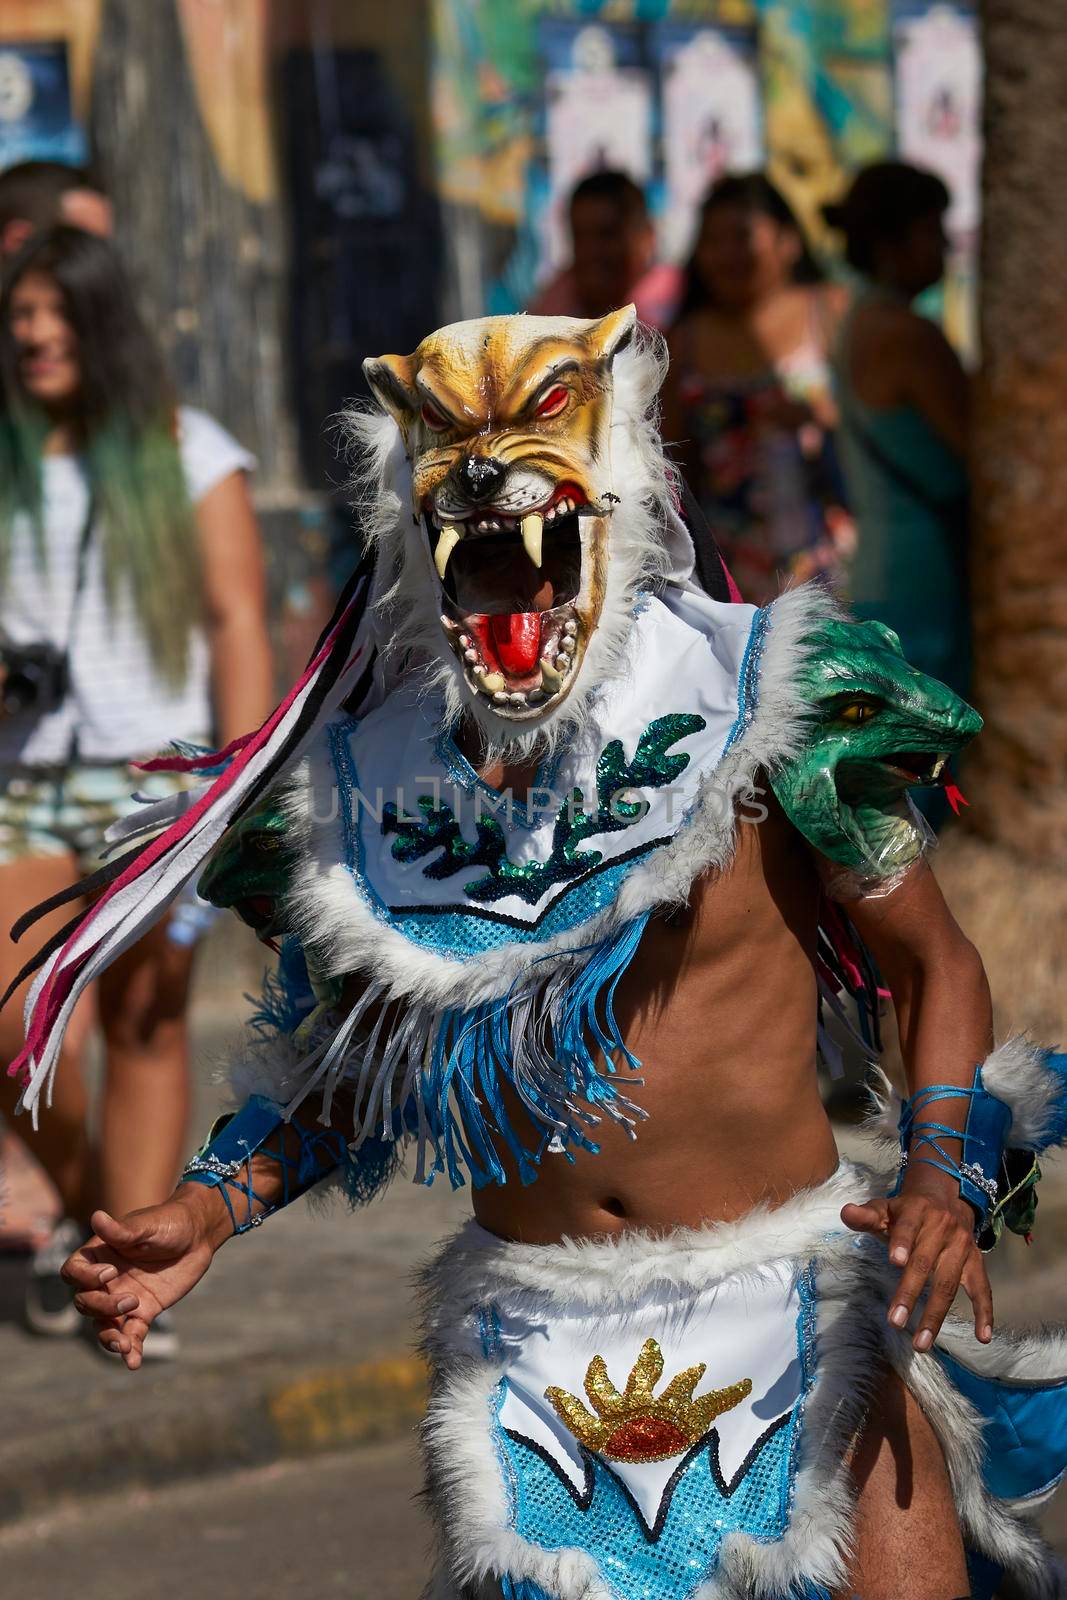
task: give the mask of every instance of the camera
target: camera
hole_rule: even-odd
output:
[[[0,709],[7,716],[31,713],[40,715],[56,709],[67,695],[70,684],[68,653],[49,643],[42,642],[23,645],[0,645]]]

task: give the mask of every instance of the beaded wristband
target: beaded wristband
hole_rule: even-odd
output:
[[[957,1179],[961,1195],[976,1211],[980,1228],[987,1224],[998,1201],[998,1183],[1012,1111],[1003,1101],[983,1090],[979,1065],[970,1088],[954,1085],[933,1085],[920,1090],[902,1104],[899,1126],[901,1149],[900,1171],[893,1193],[899,1192],[909,1160],[925,1162]],[[934,1101],[965,1099],[970,1102],[963,1131],[943,1123],[920,1119]],[[947,1138],[963,1141],[959,1161],[949,1154],[938,1140]],[[934,1154],[918,1154],[925,1148]]]
[[[229,1211],[236,1234],[246,1233],[308,1190],[348,1159],[347,1142],[339,1132],[319,1127],[309,1130],[295,1118],[286,1121],[281,1108],[263,1096],[252,1096],[240,1110],[216,1121],[204,1146],[184,1169],[179,1182],[192,1182],[219,1189]],[[253,1189],[250,1161],[255,1154],[266,1155],[279,1166],[283,1184],[281,1197],[269,1203]],[[246,1216],[239,1222],[228,1190],[233,1189],[245,1198]],[[286,1148],[286,1136],[290,1131],[296,1135],[300,1145],[295,1156]],[[263,1208],[254,1213],[253,1204]]]

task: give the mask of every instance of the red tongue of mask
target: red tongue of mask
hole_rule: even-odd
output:
[[[541,614],[537,612],[491,615],[488,619],[488,632],[498,659],[506,674],[514,678],[527,677],[535,671],[538,663],[541,635]]]

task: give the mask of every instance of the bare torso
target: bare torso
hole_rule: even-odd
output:
[[[804,846],[775,807],[762,825],[739,824],[736,854],[728,871],[698,880],[683,911],[653,920],[616,995],[616,1013],[645,1083],[631,1094],[647,1114],[634,1139],[607,1118],[594,1135],[601,1147],[598,1154],[545,1155],[537,1182],[524,1187],[516,1176],[475,1194],[474,1211],[481,1225],[501,1236],[539,1243],[632,1227],[663,1228],[739,1216],[761,1201],[779,1202],[798,1189],[826,1178],[838,1162],[834,1140],[818,1091],[815,1062],[816,987],[813,962],[818,885]],[[498,788],[509,777],[498,769],[484,774]]]

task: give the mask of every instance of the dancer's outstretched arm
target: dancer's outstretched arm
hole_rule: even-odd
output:
[[[216,1253],[227,1240],[329,1175],[338,1164],[326,1139],[317,1144],[292,1126],[280,1124],[269,1145],[234,1167],[227,1182],[209,1186],[197,1181],[181,1181],[168,1201],[115,1218],[100,1210],[92,1214],[93,1237],[64,1263],[63,1278],[74,1290],[77,1309],[98,1324],[98,1339],[105,1348],[121,1355],[129,1371],[140,1368],[145,1336],[157,1316],[191,1291],[206,1273]],[[303,1127],[313,1126],[322,1103],[309,1098],[300,1116]],[[334,1112],[352,1114],[340,1093],[334,1097]],[[303,1162],[303,1179],[297,1186],[292,1175]]]
[[[916,1350],[929,1349],[961,1284],[971,1300],[977,1339],[988,1343],[993,1327],[992,1297],[984,1262],[975,1242],[975,1210],[961,1194],[960,1178],[945,1168],[961,1160],[962,1141],[950,1133],[965,1126],[976,1067],[988,1056],[993,1046],[992,1012],[989,989],[981,958],[953,919],[930,867],[921,859],[891,893],[847,901],[845,909],[877,961],[893,997],[910,1096],[941,1086],[960,1091],[957,1098],[933,1097],[936,1102],[923,1116],[947,1130],[937,1136],[943,1160],[929,1141],[915,1141],[897,1195],[845,1207],[842,1218],[848,1226],[885,1237],[891,1262],[902,1270],[888,1317],[895,1326],[906,1326],[924,1291],[928,1294],[912,1338]]]

